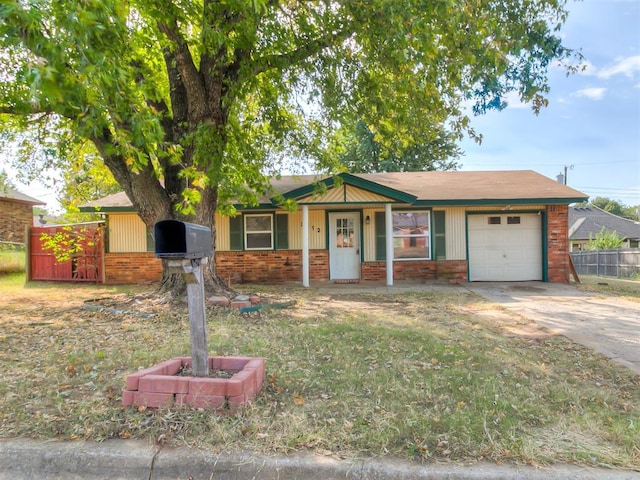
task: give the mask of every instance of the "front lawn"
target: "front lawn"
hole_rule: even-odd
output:
[[[191,445],[216,450],[253,450],[268,454],[307,450],[342,458],[393,456],[422,462],[487,460],[531,464],[562,462],[640,469],[640,377],[563,337],[554,336],[522,318],[502,311],[467,292],[378,295],[332,295],[292,286],[260,288],[259,294],[268,302],[297,301],[295,306],[242,315],[219,307],[207,310],[210,355],[242,355],[266,357],[267,369],[265,388],[250,407],[235,416],[219,416],[203,410],[124,408],[120,402],[126,374],[172,357],[189,355],[188,319],[185,304],[162,303],[153,297],[118,293],[114,288],[42,284],[6,287],[0,276],[0,361],[0,431],[2,436],[73,439],[142,438],[173,445]],[[124,313],[98,312],[83,309],[83,300],[96,298]],[[240,286],[247,293],[259,287]],[[157,314],[148,319],[138,312]]]

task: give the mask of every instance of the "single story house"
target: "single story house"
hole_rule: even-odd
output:
[[[638,248],[640,245],[640,222],[620,217],[597,207],[592,205],[569,207],[569,230],[570,252],[577,252],[587,250],[588,243],[590,238],[595,238],[598,233],[604,228],[606,232],[615,232],[618,236],[624,240],[621,248]]]
[[[440,172],[344,174],[323,178],[312,176],[284,176],[272,182],[273,188],[287,199],[296,200],[299,209],[293,212],[280,208],[275,198],[262,198],[259,206],[248,208],[238,204],[236,217],[216,215],[215,261],[218,274],[227,279],[240,279],[245,282],[296,282],[308,286],[310,282],[347,283],[381,279],[391,286],[395,280],[424,280],[445,279],[451,282],[482,281],[522,281],[533,280],[569,283],[568,204],[587,200],[587,195],[530,170],[522,171]],[[107,251],[105,255],[105,283],[152,281],[160,278],[161,264],[153,255],[153,238],[122,192],[85,205],[81,210],[102,213],[107,217]]]
[[[4,185],[0,185],[0,242],[17,243],[22,244],[26,243],[27,228],[33,224],[33,207],[39,205],[46,205],[46,202],[36,199]]]

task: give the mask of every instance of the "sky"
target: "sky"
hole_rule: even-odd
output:
[[[553,179],[567,171],[567,185],[594,198],[598,196],[608,197],[630,206],[640,205],[640,0],[585,0],[568,4],[569,16],[561,32],[564,46],[582,51],[587,67],[585,71],[567,77],[565,71],[554,67],[550,72],[549,106],[536,116],[527,105],[521,104],[516,97],[505,110],[472,118],[472,124],[484,137],[481,146],[467,140],[461,145],[467,154],[461,158],[462,170],[506,170],[531,169]]]
[[[567,184],[591,197],[604,196],[631,206],[640,205],[640,0],[585,0],[580,2],[570,1],[568,5],[569,17],[560,34],[566,47],[582,51],[587,67],[584,72],[567,77],[564,69],[553,67],[549,74],[550,82],[549,105],[537,116],[515,98],[505,110],[472,118],[472,126],[484,136],[481,146],[467,140],[461,144],[465,154],[460,161],[462,170],[512,170],[531,169],[553,179],[567,171]],[[39,184],[24,185],[12,178],[18,189],[24,193],[47,202],[49,211],[59,211],[55,191]]]

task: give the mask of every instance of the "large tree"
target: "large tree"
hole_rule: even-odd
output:
[[[344,136],[336,135],[339,143],[336,147],[341,162],[347,171],[358,173],[389,172],[403,172],[441,170],[456,170],[459,166],[457,162],[462,152],[456,141],[456,135],[443,129],[434,128],[427,132],[419,139],[419,143],[403,144],[401,140],[394,143],[382,142],[376,139],[376,135],[372,128],[366,125],[363,121],[360,121],[346,129]]]
[[[287,159],[305,159],[314,170],[331,169],[338,156],[331,148],[333,135],[340,127],[362,121],[387,148],[423,144],[433,138],[433,132],[444,132],[445,138],[474,135],[465,107],[472,104],[475,114],[504,106],[504,95],[516,90],[523,101],[531,101],[535,112],[546,104],[548,67],[555,61],[564,62],[574,54],[563,46],[558,33],[566,17],[564,0],[365,0],[284,1],[266,0],[4,0],[0,6],[0,120],[5,132],[30,130],[47,143],[71,136],[91,142],[148,227],[163,219],[182,218],[213,227],[214,211],[228,206],[232,198],[251,205],[267,186],[266,176],[279,172]]]

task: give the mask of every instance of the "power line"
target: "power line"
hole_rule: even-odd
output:
[[[573,188],[586,189],[594,190],[599,191],[608,191],[616,193],[624,193],[635,194],[640,196],[640,189],[636,188],[613,188],[605,187],[583,186],[573,186]]]

